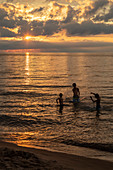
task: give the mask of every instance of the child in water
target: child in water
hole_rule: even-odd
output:
[[[74,83],[72,84],[73,88],[72,90],[73,92],[73,102],[76,103],[74,102],[79,102],[80,101],[79,97],[80,99],[80,92],[78,87],[76,87],[76,83]]]
[[[98,93],[92,93],[91,91],[91,95],[92,94],[95,96],[96,100],[93,99],[92,96],[90,96],[91,100],[96,103],[96,106],[97,116],[100,111],[101,106],[100,105],[100,97]]]
[[[62,99],[63,94],[61,93],[60,93],[58,98],[56,99],[57,105],[59,102],[60,106],[63,106],[63,97]]]

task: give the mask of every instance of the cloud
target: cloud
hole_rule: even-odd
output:
[[[38,49],[42,52],[95,52],[95,50],[99,51],[99,52],[103,51],[104,52],[108,51],[110,49],[113,53],[113,47],[112,49],[113,43],[97,42],[91,42],[93,41],[85,42],[59,42],[61,43],[53,42],[48,42],[32,41],[28,41],[30,42],[24,41],[13,41],[3,40],[5,41],[0,41],[0,50],[17,49]]]
[[[110,7],[109,5],[109,9],[110,8],[108,12],[103,14],[104,15],[99,15],[99,14],[92,20],[97,21],[102,21],[107,22],[112,19],[113,19],[113,2]]]
[[[33,21],[30,23],[31,31],[31,35],[36,36],[42,35],[43,34],[44,22],[42,21]]]
[[[12,0],[7,0],[7,2],[11,2],[10,3],[14,1]]]
[[[27,35],[25,34],[30,34],[31,27],[30,26],[28,21],[21,19],[23,20],[19,20],[17,23],[18,28],[19,27],[18,31],[18,35],[23,36]]]
[[[72,21],[74,16],[75,16],[75,11],[69,4],[67,12],[67,16],[64,21],[64,23],[67,23]]]
[[[64,12],[64,8],[66,8],[66,6],[58,3],[54,1],[55,2],[51,2],[48,6],[48,11],[47,9],[48,13],[48,17],[52,18],[56,18],[55,19],[59,17],[60,17],[60,19],[65,15]]]
[[[43,11],[44,7],[41,7],[34,9],[29,13],[32,14],[38,13],[42,11]]]
[[[0,8],[0,20],[2,20],[6,17],[8,16],[7,10],[6,12],[5,9],[1,8]]]
[[[49,20],[45,22],[43,21],[34,21],[30,22],[30,23],[25,20],[23,20],[19,22],[16,24],[20,27],[18,33],[21,36],[29,35],[36,36],[42,35],[45,36],[50,36],[54,34],[55,33],[59,32],[60,30],[59,22],[54,20]]]
[[[53,20],[41,21],[37,20],[29,21],[27,16],[26,18],[26,12],[25,14],[20,12],[20,14],[19,11],[26,9],[27,11],[27,7],[22,5],[23,6],[18,6],[18,8],[15,7],[15,6],[5,3],[3,4],[4,8],[0,8],[1,13],[0,14],[0,26],[3,28],[1,35],[1,37],[11,37],[11,35],[15,37],[15,36],[19,36],[32,35],[34,36],[45,35],[49,36],[52,35],[60,30],[59,23],[57,20]],[[40,7],[31,12],[32,13],[36,13],[36,11],[40,11],[39,12],[43,10],[44,9]],[[16,33],[14,29],[14,28],[17,28]],[[10,31],[8,32],[8,29]],[[5,32],[6,32],[6,34],[5,36]],[[3,31],[3,30],[4,30],[4,34]],[[17,14],[19,13],[19,15]],[[28,13],[29,15],[29,12]]]
[[[86,5],[83,9],[79,6],[73,7],[71,5],[61,4],[55,1],[51,2],[50,3],[47,7],[40,6],[36,8],[30,8],[30,6],[18,4],[17,6],[13,4],[9,3],[3,3],[0,7],[0,20],[1,34],[0,36],[7,37],[15,36],[20,37],[27,35],[38,36],[42,35],[43,36],[50,36],[63,30],[66,30],[67,34],[67,36],[74,36],[78,35],[81,36],[92,35],[105,34],[109,34],[113,33],[113,28],[112,23],[110,24],[102,23],[100,22],[96,23],[97,21],[101,21],[103,20],[107,22],[108,20],[113,18],[113,6],[112,1],[110,4],[108,0],[100,0],[92,3],[92,6]],[[108,5],[108,4],[112,6],[109,6],[109,10],[107,13],[103,13],[103,12],[102,8]],[[86,13],[86,15],[84,15],[84,14],[84,9]],[[99,14],[99,10],[101,9],[102,10]],[[85,16],[90,16],[91,17],[87,17]]]
[[[27,13],[23,10],[27,10],[27,6],[23,5],[19,5],[16,7],[15,5],[7,3],[3,3],[1,6],[0,11],[0,24],[1,28],[0,32],[1,32],[0,36],[3,37],[9,37],[13,36],[12,37],[18,36],[20,35],[21,36],[27,33],[28,32],[30,32],[30,24],[27,19],[26,14]],[[6,36],[5,34],[6,32]]]
[[[1,28],[2,27],[11,28],[15,28],[16,27],[15,23],[16,24],[14,20],[10,19],[12,20],[3,19],[5,20],[1,20],[0,23]]]
[[[6,10],[11,11],[15,9],[17,7],[12,3],[4,3],[2,4],[2,8],[4,8]]]
[[[43,29],[44,31],[43,30],[43,35],[54,35],[52,34],[56,33],[60,31],[59,22],[58,21],[50,20],[46,22]]]
[[[113,33],[113,25],[100,23],[95,23],[89,20],[87,21],[85,21],[80,24],[74,21],[70,23],[66,24],[63,24],[62,27],[64,29],[66,29],[68,37],[69,36],[74,36],[78,35],[81,36],[92,35],[105,34],[109,34]]]
[[[15,37],[17,35],[15,33],[7,29],[3,28],[1,28],[0,31],[0,37]]]
[[[100,9],[103,9],[101,8],[105,6],[110,3],[109,2],[108,0],[97,0],[95,1],[91,4],[89,5],[91,6],[85,6],[85,10],[83,15],[87,17],[91,17],[93,15]]]
[[[79,3],[75,0],[56,0],[56,2],[59,3],[64,4],[68,4],[77,5]],[[45,2],[50,2],[48,3],[53,2],[55,1],[55,0],[45,0]]]

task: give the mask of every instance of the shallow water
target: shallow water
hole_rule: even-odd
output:
[[[53,54],[45,53],[31,54],[27,53],[25,54],[1,54],[0,57],[0,137],[2,140],[9,141],[22,145],[29,145],[43,147],[47,147],[53,149],[60,149],[65,144],[66,147],[83,146],[90,148],[95,148],[108,151],[113,152],[113,71],[112,73],[113,65],[113,55],[99,54],[80,54],[62,53]],[[72,98],[72,83],[75,81],[80,90],[82,101],[76,106],[69,102]],[[100,93],[101,99],[101,114],[97,117],[96,115],[95,106],[90,99],[90,92]],[[61,91],[62,91],[65,105],[62,111],[56,104],[56,99]]]

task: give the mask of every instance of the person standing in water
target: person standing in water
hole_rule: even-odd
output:
[[[101,100],[99,95],[100,94],[91,92],[91,94],[93,94],[95,96],[96,100],[93,99],[92,96],[90,96],[91,100],[96,103],[96,107],[97,115],[96,113],[97,117],[99,115],[101,106],[100,105],[100,100]]]
[[[63,96],[62,98],[63,94],[61,93],[60,93],[58,98],[56,99],[57,105],[59,102],[60,105],[59,112],[62,113],[63,107]]]
[[[56,99],[57,105],[59,102],[60,106],[63,106],[63,96],[62,98],[63,94],[61,93],[60,93],[58,98]]]
[[[80,99],[80,93],[79,88],[76,87],[76,83],[74,83],[72,84],[73,88],[72,90],[73,92],[73,102],[75,103],[80,101],[79,97]]]

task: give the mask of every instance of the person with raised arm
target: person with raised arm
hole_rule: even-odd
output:
[[[99,95],[100,94],[91,92],[91,94],[93,94],[95,96],[96,100],[94,100],[92,96],[90,96],[91,100],[95,103],[96,103],[96,106],[97,116],[100,112],[100,108],[101,108],[100,104],[100,100],[101,100]]]

